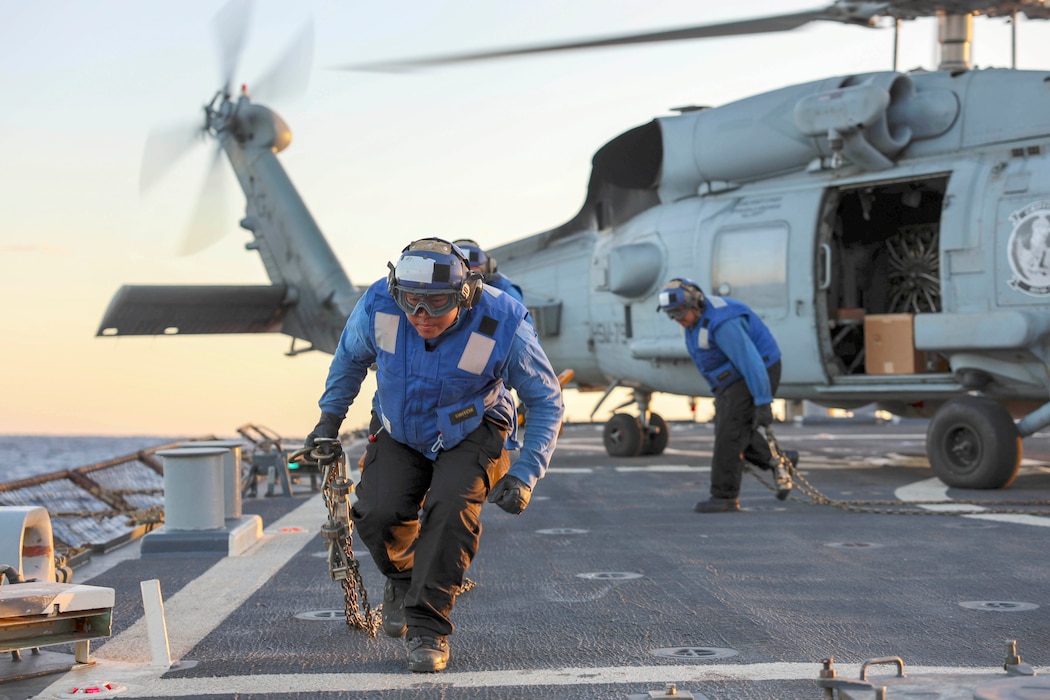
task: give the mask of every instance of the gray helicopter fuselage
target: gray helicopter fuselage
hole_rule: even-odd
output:
[[[1050,73],[1008,69],[849,75],[792,86],[718,107],[662,117],[622,134],[597,151],[585,203],[576,217],[554,229],[492,249],[502,272],[521,287],[545,351],[557,371],[570,370],[579,389],[632,388],[640,417],[615,414],[606,427],[606,448],[615,456],[660,453],[667,445],[666,422],[648,409],[653,391],[704,397],[709,391],[686,352],[681,329],[655,310],[657,291],[671,277],[689,277],[711,294],[738,298],[764,319],[783,350],[783,373],[777,396],[848,409],[873,403],[896,414],[932,417],[926,448],[936,475],[950,485],[969,488],[1006,487],[1018,473],[1021,439],[1050,424]],[[333,353],[345,320],[361,293],[349,280],[276,157],[291,140],[287,127],[270,109],[220,93],[208,110],[208,128],[225,150],[248,201],[244,221],[272,284],[267,287],[123,287],[100,324],[99,335],[282,332],[293,338],[290,354],[316,349]]]
[[[708,390],[686,354],[680,327],[655,312],[657,291],[666,280],[680,276],[697,280],[707,293],[732,296],[748,303],[769,325],[785,353],[780,396],[843,406],[879,401],[903,410],[977,389],[1002,400],[1045,401],[1050,395],[1047,349],[1050,315],[1050,270],[1022,262],[1050,211],[1050,73],[1031,71],[985,70],[838,77],[782,89],[720,107],[659,119],[643,128],[659,130],[659,139],[641,140],[656,156],[631,143],[619,154],[638,163],[633,172],[659,163],[647,188],[609,176],[605,192],[653,192],[650,205],[620,221],[599,211],[577,218],[581,230],[540,234],[541,246],[517,243],[495,250],[502,270],[549,310],[560,300],[560,330],[543,341],[556,367],[573,367],[578,383],[599,386],[613,382],[654,391],[706,396]],[[865,316],[910,315],[914,348],[924,363],[909,372],[866,365],[859,346],[846,352],[834,345],[853,332],[855,346],[863,341]],[[889,266],[879,258],[901,256],[906,257]]]

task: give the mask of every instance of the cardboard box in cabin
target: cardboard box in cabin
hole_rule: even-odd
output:
[[[888,314],[866,315],[864,319],[865,351],[865,372],[870,375],[913,374],[926,371],[926,360],[925,353],[914,349],[914,339],[913,314],[902,313],[898,314]]]

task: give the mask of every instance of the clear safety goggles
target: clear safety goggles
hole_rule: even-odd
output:
[[[403,289],[398,289],[395,298],[400,308],[411,316],[416,314],[422,308],[429,316],[441,316],[455,309],[459,304],[459,295],[447,291],[426,293],[414,292],[409,292]]]
[[[665,312],[671,320],[679,321],[686,317],[693,309],[687,305],[683,305],[678,307],[667,309]]]

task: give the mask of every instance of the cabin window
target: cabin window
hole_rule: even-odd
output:
[[[712,294],[731,297],[743,302],[764,315],[780,317],[786,313],[788,294],[786,274],[788,229],[784,223],[767,223],[759,226],[725,229],[719,232],[715,244],[712,262]]]

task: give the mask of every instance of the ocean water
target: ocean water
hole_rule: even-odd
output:
[[[42,474],[85,466],[118,457],[122,457],[136,452],[186,439],[186,436],[165,437],[161,436],[127,436],[123,437],[0,435],[0,484]]]

